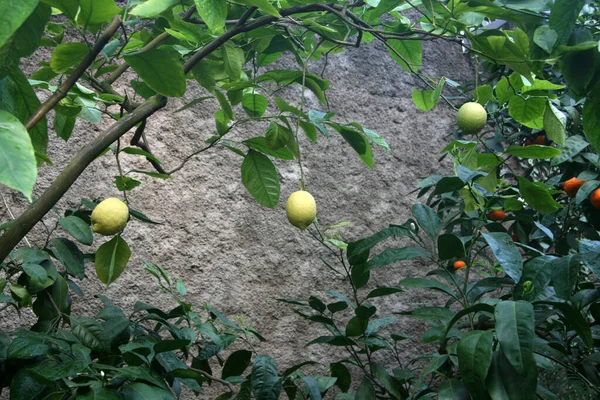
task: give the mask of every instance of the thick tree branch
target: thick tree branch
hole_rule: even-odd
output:
[[[24,125],[28,131],[34,126],[62,99],[67,95],[69,91],[86,71],[89,66],[93,63],[97,56],[119,28],[122,22],[120,16],[116,16],[111,23],[102,34],[94,46],[91,51],[73,72],[53,94],[42,104],[38,108],[29,118]]]
[[[68,165],[52,183],[36,202],[30,205],[5,232],[0,238],[0,260],[4,260],[9,253],[45,214],[57,203],[86,168],[111,144],[141,121],[165,106],[167,101],[165,97],[158,95],[151,98],[136,109],[131,113],[126,115],[79,151]]]

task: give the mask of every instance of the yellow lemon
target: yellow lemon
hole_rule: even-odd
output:
[[[457,115],[457,123],[459,128],[466,134],[475,134],[482,130],[486,124],[487,120],[487,113],[483,106],[475,102],[469,102],[462,105],[459,109]]]
[[[312,223],[316,216],[316,203],[313,197],[310,193],[300,190],[302,191],[297,191],[291,194],[287,201],[286,208],[286,213],[290,223],[302,230],[306,228]]]
[[[91,215],[92,226],[92,230],[97,233],[107,236],[116,234],[122,231],[126,226],[129,216],[129,210],[127,205],[117,198],[107,198],[98,204],[94,209]]]

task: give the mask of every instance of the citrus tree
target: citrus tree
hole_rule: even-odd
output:
[[[30,331],[0,332],[0,387],[10,386],[11,398],[174,398],[186,387],[198,393],[211,382],[225,389],[220,399],[320,398],[328,392],[339,398],[458,398],[491,399],[550,398],[564,390],[598,395],[597,314],[598,237],[600,119],[597,3],[580,0],[431,0],[423,1],[381,0],[359,1],[263,0],[21,0],[0,3],[4,22],[0,28],[0,183],[22,193],[31,203],[21,215],[2,224],[0,242],[0,302],[18,311],[31,306],[38,320]],[[152,224],[148,217],[115,198],[99,203],[83,199],[80,208],[60,211],[59,233],[49,232],[44,249],[17,246],[28,232],[48,214],[90,163],[100,156],[139,155],[147,160],[150,171],[137,171],[160,179],[172,174],[152,152],[143,130],[172,97],[183,97],[189,85],[198,84],[208,93],[182,108],[202,107],[204,99],[215,98],[221,107],[214,115],[214,134],[203,149],[222,146],[244,157],[240,165],[243,185],[262,206],[273,208],[279,203],[280,187],[272,157],[298,163],[302,172],[302,143],[340,134],[366,165],[373,167],[372,144],[390,149],[382,136],[357,123],[340,123],[326,107],[329,82],[310,70],[310,61],[374,41],[381,42],[402,69],[419,78],[423,85],[411,94],[416,107],[428,112],[441,100],[456,108],[443,94],[447,84],[473,98],[458,110],[456,138],[442,152],[454,161],[453,171],[428,177],[417,186],[426,203],[413,206],[413,217],[403,226],[391,226],[367,238],[349,241],[314,224],[316,205],[305,187],[303,175],[286,208],[291,224],[308,231],[334,254],[339,266],[327,265],[348,279],[349,294],[328,291],[333,299],[284,300],[300,307],[307,320],[324,325],[332,334],[311,340],[343,349],[327,376],[307,376],[300,371],[305,362],[280,373],[272,357],[255,354],[252,342],[264,338],[250,326],[229,319],[208,305],[198,309],[185,301],[185,283],[172,280],[159,265],[145,263],[163,291],[173,297],[176,307],[167,311],[139,302],[128,317],[106,297],[94,318],[71,315],[71,293],[82,293],[76,281],[85,278],[85,263],[93,263],[99,280],[108,286],[123,273],[131,253],[121,234],[130,216]],[[369,299],[392,295],[406,288],[435,289],[450,298],[443,306],[417,309],[409,313],[434,325],[421,338],[439,349],[409,361],[398,358],[397,345],[408,336],[389,330],[397,317],[381,315]],[[39,165],[49,163],[47,114],[52,110],[54,134],[68,142],[77,118],[99,123],[105,115],[113,123],[83,147],[39,198],[32,197]],[[479,66],[472,82],[457,82],[448,77],[428,77],[421,74],[423,40],[439,40],[463,47]],[[414,258],[429,259],[432,278],[416,277],[365,293],[373,269]],[[31,56],[40,46],[51,49],[51,57],[28,77],[19,66],[19,58]],[[264,136],[236,141],[234,128],[256,121],[264,124]],[[414,244],[370,255],[375,245],[391,237],[405,237]],[[141,184],[134,176],[120,172],[114,184],[124,194]],[[301,87],[301,97],[291,104],[277,94],[290,84]],[[285,53],[293,54],[297,68],[282,71],[271,65]],[[88,256],[78,245],[93,245],[94,233],[113,237]],[[306,108],[305,92],[310,90],[325,111]],[[134,129],[129,146],[121,144],[121,136]],[[75,41],[65,42],[65,31],[78,35]],[[132,72],[136,77],[127,83],[121,81]],[[244,349],[227,350],[235,341]],[[35,91],[47,94],[40,103]],[[219,365],[220,378],[212,369]]]

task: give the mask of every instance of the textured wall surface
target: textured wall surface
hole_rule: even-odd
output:
[[[157,180],[141,175],[143,184],[129,193],[130,205],[163,225],[148,225],[132,219],[123,235],[132,249],[132,260],[121,278],[106,291],[96,278],[92,266],[88,264],[87,279],[81,283],[88,299],[74,298],[74,312],[95,313],[98,305],[92,295],[103,292],[121,306],[130,308],[137,300],[167,305],[171,300],[159,294],[153,277],[143,270],[142,260],[163,265],[174,279],[182,279],[188,286],[188,301],[199,306],[207,302],[230,317],[241,316],[267,338],[267,342],[258,346],[259,350],[275,357],[282,369],[306,358],[320,361],[325,355],[323,346],[304,347],[319,331],[310,327],[277,298],[318,296],[323,289],[335,289],[347,293],[347,284],[327,269],[318,259],[327,252],[307,234],[288,224],[285,214],[285,201],[290,193],[298,189],[299,171],[296,162],[275,161],[280,173],[281,201],[274,210],[264,208],[254,201],[241,183],[241,157],[222,147],[216,147],[192,159],[169,180]],[[439,154],[454,126],[454,112],[444,103],[429,113],[419,111],[411,101],[412,87],[424,88],[420,82],[400,69],[381,46],[371,44],[331,57],[324,77],[331,80],[328,98],[339,122],[356,121],[384,136],[392,148],[391,153],[374,147],[375,168],[369,170],[340,136],[320,137],[315,145],[303,136],[301,143],[307,187],[317,200],[319,220],[323,226],[344,221],[353,222],[343,230],[344,239],[353,240],[374,232],[390,223],[403,223],[417,197],[411,193],[419,180],[437,170]],[[180,164],[183,158],[204,145],[204,140],[214,134],[213,114],[217,103],[210,100],[178,114],[170,112],[203,93],[192,87],[184,99],[173,99],[166,110],[158,113],[148,121],[147,136],[153,151],[170,169]],[[108,154],[95,161],[57,205],[59,211],[76,206],[81,198],[122,197],[112,182],[118,173],[114,156]],[[69,143],[53,137],[48,153],[55,165],[42,168],[35,192],[40,194],[81,146],[104,128],[79,121]],[[460,48],[443,43],[426,43],[423,73],[435,77],[444,75],[456,80],[468,80],[472,73],[468,60],[460,56]],[[395,264],[384,271],[374,271],[371,286],[398,281],[404,277],[425,275],[430,266],[419,261]],[[431,299],[411,290],[377,305],[392,311],[408,310],[417,302],[426,302]],[[237,140],[262,135],[265,125],[237,128],[231,138]],[[4,186],[2,192],[13,214],[18,214],[27,204]],[[140,157],[123,155],[124,170],[139,168],[148,170],[152,167]],[[418,338],[420,326],[403,319],[394,327],[394,331],[412,333]],[[38,225],[28,237],[33,246],[44,245],[44,226]],[[2,329],[10,325],[15,313],[0,313]],[[298,87],[285,92],[286,99],[300,100]],[[0,204],[0,222],[10,217],[4,204]],[[309,68],[314,72],[321,72],[322,62],[314,62]],[[308,95],[308,107],[324,110]],[[46,224],[53,227],[57,215],[47,215]],[[38,60],[23,60],[31,72]],[[103,242],[103,237],[95,236],[92,251]],[[415,347],[408,342],[405,349],[407,357]],[[284,60],[276,68],[293,67]],[[26,325],[30,321],[26,314],[19,324]]]

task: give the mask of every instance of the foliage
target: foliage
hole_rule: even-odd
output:
[[[21,216],[0,225],[0,302],[18,312],[30,306],[38,319],[29,331],[0,332],[0,388],[9,386],[12,398],[174,398],[184,385],[199,393],[203,385],[217,382],[227,389],[218,399],[275,399],[279,397],[321,399],[325,394],[344,399],[398,398],[481,399],[561,399],[569,392],[592,398],[599,393],[598,356],[600,213],[588,197],[600,184],[600,96],[599,5],[597,1],[419,0],[318,1],[304,0],[157,0],[117,2],[110,0],[29,0],[0,7],[9,22],[0,26],[0,182],[31,200],[39,165],[51,162],[47,149],[49,131],[46,114],[53,110],[55,135],[69,142],[77,118],[94,123],[111,120],[112,125],[84,146],[50,186]],[[119,234],[94,250],[89,216],[96,203],[84,199],[80,208],[60,212],[53,207],[94,158],[105,155],[117,157],[116,188],[124,194],[140,186],[139,173],[166,180],[186,164],[169,169],[151,151],[143,130],[170,97],[182,97],[193,80],[207,92],[178,110],[200,107],[207,100],[220,105],[214,116],[215,134],[185,160],[218,145],[240,155],[241,182],[261,205],[272,208],[279,203],[280,185],[273,158],[298,162],[302,172],[302,132],[311,143],[338,133],[369,168],[374,165],[372,144],[390,150],[383,137],[357,123],[337,122],[327,103],[328,80],[309,70],[310,62],[371,41],[380,41],[402,69],[418,77],[424,85],[412,92],[415,106],[428,112],[442,100],[455,107],[443,93],[451,88],[485,106],[489,116],[487,128],[472,138],[459,130],[441,153],[453,163],[452,171],[428,177],[416,186],[422,202],[411,207],[412,217],[404,225],[391,225],[366,238],[345,242],[335,226],[324,229],[315,223],[310,233],[332,252],[335,262],[323,258],[327,267],[346,278],[349,285],[347,294],[332,291],[302,299],[283,299],[308,321],[324,326],[331,334],[312,339],[309,344],[335,346],[342,357],[329,365],[328,376],[309,376],[300,371],[306,362],[280,373],[273,358],[254,352],[251,337],[263,339],[253,328],[232,321],[207,305],[198,311],[183,300],[186,290],[181,280],[173,284],[162,268],[146,262],[146,268],[178,305],[168,312],[137,302],[130,317],[103,296],[104,307],[93,317],[71,315],[71,293],[83,295],[76,281],[86,278],[86,263],[94,263],[98,279],[109,286],[126,269],[131,249]],[[478,65],[474,82],[457,82],[447,77],[432,78],[422,74],[422,41],[439,40],[462,46]],[[433,290],[446,302],[384,316],[375,303],[405,290]],[[420,259],[435,267],[424,276],[409,277],[392,286],[369,288],[371,275],[397,262]],[[413,339],[393,328],[400,317],[419,317],[431,326],[420,338],[436,350],[404,361],[398,347]],[[60,216],[41,249],[17,246],[29,230],[52,210]],[[51,48],[51,54],[29,78],[19,67],[19,59],[33,54],[40,47]],[[123,153],[144,157],[154,170],[122,172],[118,157]],[[237,127],[256,120],[264,125],[264,137],[236,138]],[[125,95],[111,86],[130,68],[136,75]],[[289,52],[298,64],[297,69],[278,70],[270,64]],[[562,183],[573,177],[586,181],[572,198],[563,194]],[[292,84],[300,86],[300,98],[293,104],[277,94]],[[121,136],[135,128],[130,147],[121,147]],[[154,222],[129,204],[131,216],[148,223]],[[405,247],[385,247],[391,238],[411,242]],[[66,43],[65,32],[76,32],[82,39]],[[503,220],[488,218],[495,209],[507,213]],[[230,349],[238,338],[251,349]],[[43,91],[49,96],[40,104],[35,91]],[[453,263],[462,259],[467,266],[454,271]],[[211,371],[218,362],[222,378]],[[511,25],[486,25],[500,20]]]

